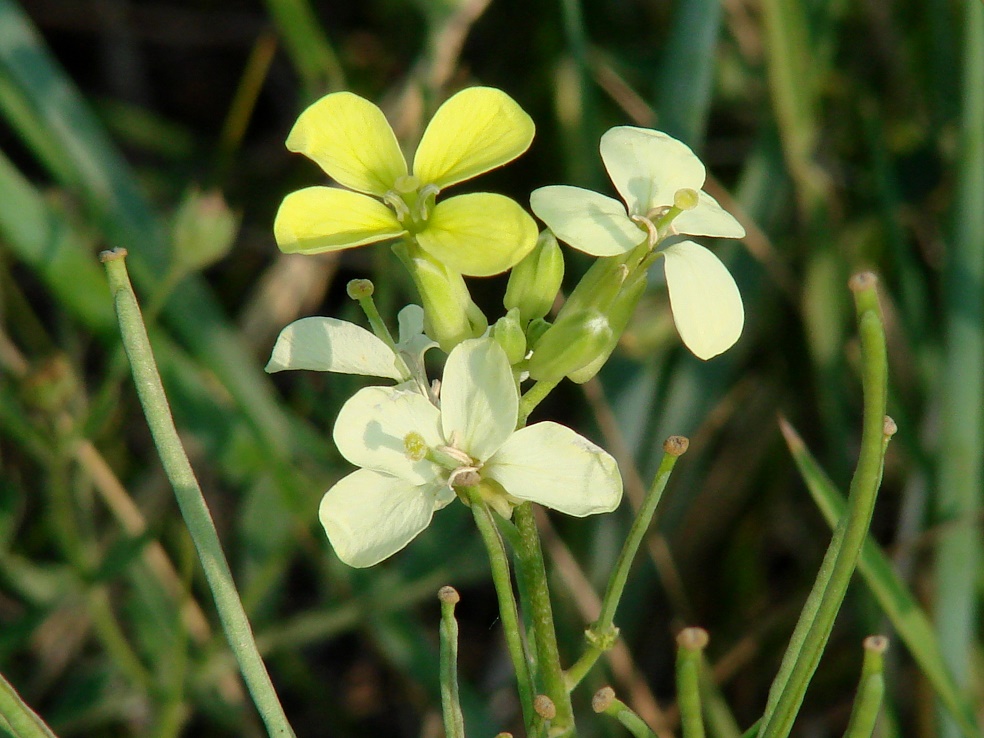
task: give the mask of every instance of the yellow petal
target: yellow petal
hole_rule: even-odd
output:
[[[402,235],[405,231],[391,210],[381,203],[365,195],[336,188],[322,187],[309,187],[289,194],[282,202],[274,222],[274,235],[280,249],[287,253],[315,253],[338,250],[367,244]]]
[[[376,105],[352,93],[339,92],[326,95],[302,112],[289,135],[286,143],[288,150],[303,154],[319,164],[326,173],[341,185],[360,192],[381,196],[392,188],[396,179],[407,174],[407,166],[394,133],[382,112]]]
[[[417,240],[424,251],[456,272],[471,276],[488,276],[500,273],[515,265],[532,250],[536,243],[538,232],[535,222],[516,202],[502,195],[486,193],[474,193],[451,198],[437,204],[428,221],[425,229],[417,234]]]
[[[505,93],[494,88],[472,87],[458,93],[446,101],[437,111],[424,133],[414,158],[413,174],[424,184],[432,183],[440,189],[468,179],[507,163],[524,152],[531,143],[535,129],[532,119]]]

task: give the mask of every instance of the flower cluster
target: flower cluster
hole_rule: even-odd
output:
[[[339,558],[354,567],[368,567],[398,552],[427,527],[434,513],[457,498],[483,502],[507,519],[516,505],[531,501],[577,517],[614,510],[621,498],[622,483],[613,457],[567,427],[548,421],[526,426],[521,383],[531,377],[545,393],[564,377],[585,382],[605,363],[647,285],[650,265],[662,260],[674,320],[685,345],[698,357],[708,360],[736,343],[745,319],[740,295],[727,269],[708,249],[680,236],[743,237],[743,227],[702,189],[706,170],[688,146],[660,132],[632,127],[615,127],[601,138],[601,156],[622,202],[584,189],[560,185],[540,188],[531,194],[531,209],[550,229],[542,233],[518,202],[487,192],[439,198],[446,188],[512,161],[530,146],[534,123],[511,98],[497,90],[475,86],[453,96],[440,107],[424,131],[410,168],[380,108],[349,92],[329,94],[303,112],[287,139],[288,148],[312,158],[336,184],[304,188],[285,197],[273,224],[278,245],[285,252],[318,253],[390,240],[418,289],[423,307],[409,305],[400,313],[398,341],[367,308],[374,332],[337,319],[311,316],[284,328],[266,370],[300,369],[358,374],[392,380],[396,385],[365,387],[343,404],[332,435],[341,455],[359,468],[330,487],[320,506],[320,519]],[[491,276],[511,269],[502,317],[492,325],[471,299],[464,277]],[[564,267],[558,240],[597,258],[552,322],[547,317],[560,288]],[[441,383],[428,381],[424,353],[438,346],[446,356]]]

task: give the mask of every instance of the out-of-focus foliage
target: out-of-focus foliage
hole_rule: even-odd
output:
[[[677,466],[644,559],[636,566],[616,621],[632,658],[620,652],[575,695],[576,710],[606,681],[663,735],[675,729],[672,635],[684,624],[708,629],[714,680],[734,715],[711,699],[716,735],[732,735],[760,715],[772,677],[830,535],[796,470],[775,422],[784,413],[838,486],[845,487],[857,449],[860,395],[848,276],[862,267],[879,272],[889,331],[890,411],[900,427],[889,454],[873,532],[901,581],[939,620],[939,644],[962,689],[970,683],[978,620],[984,176],[984,8],[978,0],[883,3],[717,0],[268,1],[0,0],[0,671],[61,736],[255,736],[263,734],[223,642],[198,565],[135,400],[97,252],[124,246],[173,410],[203,485],[274,682],[299,736],[440,736],[437,589],[447,583],[460,589],[462,702],[470,735],[489,736],[515,725],[517,709],[481,548],[467,512],[453,505],[407,550],[368,572],[346,568],[331,554],[315,515],[322,492],[349,470],[330,443],[330,424],[361,379],[297,372],[270,378],[262,370],[279,329],[294,319],[313,314],[360,320],[343,287],[350,277],[371,277],[388,320],[416,294],[385,246],[320,257],[281,255],[270,227],[281,197],[321,176],[313,165],[282,145],[299,111],[324,92],[347,88],[380,104],[408,151],[438,104],[462,86],[480,84],[503,88],[535,119],[538,132],[529,153],[477,185],[526,203],[533,188],[562,182],[611,193],[598,156],[598,139],[613,124],[657,127],[689,143],[709,166],[708,191],[740,218],[749,234],[741,243],[712,244],[737,278],[748,314],[743,337],[726,355],[703,364],[680,346],[656,275],[611,365],[585,386],[564,385],[535,415],[570,423],[618,456],[627,482],[624,510],[584,521],[552,516],[545,541],[554,574],[561,656],[573,660],[603,584],[667,435],[688,434],[692,448]],[[799,721],[801,734],[840,735],[847,724],[865,635],[884,631],[897,643],[886,657],[886,713],[880,735],[935,735],[932,690],[868,588],[853,587]],[[227,239],[233,225],[188,221],[217,213],[185,199],[192,187],[218,194],[241,223],[228,254],[178,256],[204,233]],[[491,321],[499,319],[505,279],[468,281]],[[566,250],[568,286],[587,268],[586,258]]]

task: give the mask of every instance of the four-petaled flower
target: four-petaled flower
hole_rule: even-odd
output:
[[[399,551],[428,526],[433,514],[455,499],[453,485],[476,486],[490,505],[507,514],[514,503],[532,501],[577,517],[615,510],[621,498],[622,485],[615,460],[602,449],[563,425],[546,421],[517,430],[518,392],[509,362],[503,350],[490,338],[466,340],[452,350],[445,366],[439,408],[419,392],[403,387],[370,387],[361,390],[345,403],[334,426],[334,441],[344,457],[361,468],[342,479],[326,492],[320,507],[320,520],[339,559],[354,567],[368,567]]]
[[[547,186],[531,194],[531,209],[562,241],[588,254],[605,257],[628,253],[648,240],[650,247],[658,246],[668,237],[680,234],[738,238],[746,235],[743,226],[702,189],[705,179],[705,167],[685,144],[659,131],[630,127],[615,127],[601,136],[600,153],[610,177],[625,204],[597,193],[572,186]],[[682,239],[660,248],[674,321],[684,343],[698,357],[706,360],[730,348],[741,334],[745,314],[736,284],[724,264],[707,249],[692,241]]]
[[[347,189],[319,186],[305,188],[287,195],[277,214],[273,230],[279,247],[286,252],[314,253],[344,249],[400,237],[413,238],[426,253],[461,274],[484,277],[507,270],[532,250],[538,234],[535,222],[513,199],[488,193],[464,194],[436,202],[436,195],[446,188],[505,164],[526,151],[534,135],[534,122],[507,94],[493,88],[472,87],[455,94],[440,107],[424,132],[409,171],[394,132],[377,106],[353,93],[341,92],[326,95],[303,112],[287,138],[287,147],[314,160],[338,184]]]

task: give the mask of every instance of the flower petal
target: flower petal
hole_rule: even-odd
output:
[[[363,245],[402,235],[406,232],[391,210],[381,203],[365,195],[331,187],[309,187],[290,193],[282,202],[274,221],[274,235],[280,249],[287,253],[316,253],[339,250]]]
[[[350,92],[339,92],[326,95],[303,111],[288,136],[286,144],[290,151],[301,153],[318,163],[327,174],[340,184],[351,189],[381,197],[392,188],[396,179],[407,174],[407,166],[394,133],[382,112],[376,105]]]
[[[450,198],[437,204],[430,216],[425,228],[417,234],[418,244],[431,256],[455,271],[468,276],[488,276],[500,273],[515,265],[533,249],[539,232],[534,220],[513,200],[502,195],[486,193],[474,193]]]
[[[281,331],[265,370],[270,373],[286,370],[305,370],[324,371],[389,378],[401,381],[408,379],[399,368],[397,356],[384,342],[368,330],[349,322],[327,317],[307,317],[291,323]]]
[[[365,469],[361,469],[344,477],[325,493],[319,508],[319,518],[338,557],[349,566],[362,568],[372,566],[402,549],[429,525],[434,511],[448,503],[439,500],[440,488],[429,484],[415,486],[402,479]]]
[[[424,332],[424,312],[421,306],[410,304],[400,310],[397,317],[398,323],[398,332],[399,340],[397,344],[398,351],[410,356],[422,366],[423,357],[427,350],[439,346],[436,342],[429,338]]]
[[[691,241],[681,241],[662,250],[665,261],[665,272],[673,318],[683,342],[697,357],[707,360],[730,348],[741,335],[744,318],[743,304],[736,284],[724,264],[709,250]]]
[[[459,92],[447,100],[437,111],[427,127],[414,156],[413,173],[424,184],[434,184],[440,189],[471,178],[507,163],[521,154],[529,147],[535,132],[534,122],[513,99],[500,90],[486,87],[471,87]]]
[[[646,235],[627,215],[624,205],[616,200],[591,191],[576,187],[563,185],[554,185],[540,188],[532,192],[530,200],[531,209],[550,229],[556,237],[578,250],[596,256],[612,256],[626,253],[645,240]]]
[[[729,238],[741,238],[745,236],[745,230],[735,217],[721,207],[715,198],[701,190],[698,194],[699,199],[697,207],[692,210],[683,212],[676,216],[672,223],[672,228],[676,233],[699,236],[705,236]]]
[[[565,426],[551,422],[542,422],[516,431],[501,447],[483,469],[483,473],[498,482],[513,497],[538,503],[564,513],[580,517],[614,510],[619,504],[622,493],[622,482],[615,459],[602,449]]]
[[[334,425],[333,438],[340,453],[351,463],[398,477],[411,484],[422,484],[434,482],[440,475],[440,468],[427,459],[415,461],[406,456],[405,439],[410,432],[418,433],[429,447],[443,445],[443,439],[440,432],[440,411],[418,392],[404,388],[382,387],[368,387],[359,391],[344,404]]]
[[[705,180],[705,168],[689,147],[664,133],[648,129],[623,126],[610,129],[602,136],[600,144],[601,155],[613,183],[627,205],[630,215],[645,215],[651,208],[672,205],[676,191],[686,187],[700,192]]]
[[[457,437],[457,447],[479,461],[487,460],[515,430],[518,414],[518,391],[508,359],[502,348],[491,338],[465,340],[452,350],[446,362],[441,392],[441,421],[445,439],[450,443],[453,432]]]

